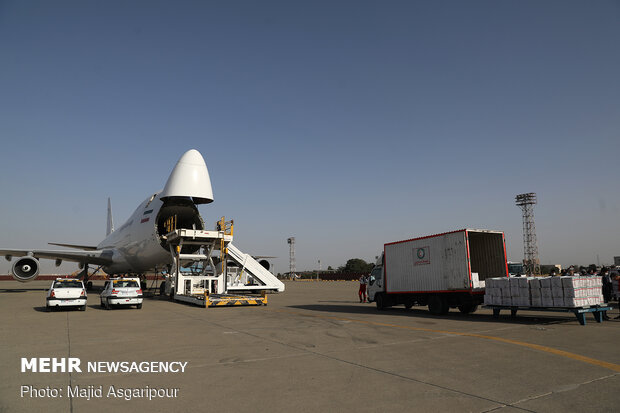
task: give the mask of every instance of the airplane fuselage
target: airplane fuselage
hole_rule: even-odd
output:
[[[153,269],[160,264],[170,262],[170,252],[163,237],[171,230],[183,228],[200,230],[204,229],[204,223],[194,202],[188,197],[173,197],[162,200],[159,192],[143,201],[127,221],[118,229],[112,233],[98,245],[98,249],[103,251],[103,256],[109,256],[114,262],[110,265],[104,266],[103,270],[108,274],[129,273],[142,273]]]
[[[0,254],[10,261],[14,257],[20,257],[12,266],[12,274],[17,281],[26,282],[36,279],[39,272],[39,258],[56,260],[57,267],[64,260],[78,262],[82,268],[90,264],[101,265],[107,274],[142,273],[171,265],[172,259],[164,236],[175,229],[189,229],[204,230],[204,224],[196,205],[213,202],[213,194],[207,166],[201,154],[196,150],[192,149],[183,154],[170,174],[163,190],[151,196],[141,203],[128,220],[118,230],[114,231],[109,202],[108,207],[107,237],[97,247],[69,244],[54,244],[80,250],[82,251],[68,251],[33,249],[0,249]],[[181,252],[191,254],[193,247],[185,246]]]

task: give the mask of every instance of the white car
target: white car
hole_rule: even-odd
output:
[[[46,310],[48,311],[62,307],[78,307],[82,311],[86,311],[87,295],[82,281],[80,280],[69,278],[58,278],[51,283],[52,284],[46,295]]]
[[[142,307],[143,297],[142,289],[140,287],[140,280],[137,278],[115,278],[105,282],[104,288],[100,295],[100,305],[108,310],[115,305],[135,305],[139,309]]]

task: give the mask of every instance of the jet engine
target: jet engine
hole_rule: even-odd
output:
[[[270,269],[270,264],[267,260],[263,259],[259,261],[258,261],[265,269],[269,271]]]
[[[39,274],[39,262],[36,258],[32,257],[23,257],[14,262],[12,269],[12,275],[15,280],[22,282],[26,282],[34,280]]]

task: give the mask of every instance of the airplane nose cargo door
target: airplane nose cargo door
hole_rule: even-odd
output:
[[[159,237],[162,248],[168,250],[167,241],[164,236],[177,229],[188,229],[200,231],[204,229],[204,223],[194,203],[189,198],[167,198],[161,208],[157,217],[157,233]],[[191,253],[197,250],[194,248],[188,248],[184,247],[183,253]]]

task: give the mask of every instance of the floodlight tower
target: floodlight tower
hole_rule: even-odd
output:
[[[537,203],[536,193],[526,193],[515,196],[516,205],[520,207],[523,213],[523,234],[524,256],[523,264],[526,274],[540,274],[540,266],[534,218],[533,206]]]
[[[295,265],[295,239],[294,237],[290,237],[287,241],[290,246],[289,261],[289,275],[291,279],[294,279],[296,270]]]

